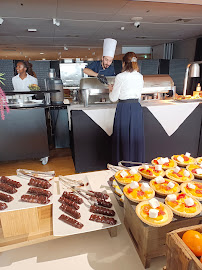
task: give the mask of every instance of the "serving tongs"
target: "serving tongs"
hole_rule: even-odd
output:
[[[48,178],[48,180],[51,180],[55,177],[55,171],[49,171],[45,172],[37,171],[22,169],[17,169],[16,172],[19,177],[26,178],[30,178],[30,177],[35,179],[42,180],[47,180],[46,178]]]
[[[122,164],[124,163],[131,164],[136,166],[147,165],[152,165],[149,163],[136,162],[128,161],[119,161],[118,166],[120,166],[127,169],[131,169],[131,168],[124,165]]]
[[[81,180],[77,180],[71,179],[65,176],[59,176],[60,179],[62,179],[62,181],[66,181],[67,183],[72,184],[72,186],[76,185],[81,186],[85,186],[84,182]]]
[[[113,165],[108,163],[107,166],[108,169],[116,173],[116,172],[120,171],[120,167],[116,166]]]
[[[128,167],[122,164],[125,163],[130,164],[138,166],[143,165],[152,165],[149,163],[136,162],[128,161],[119,161],[118,166],[114,166],[114,165],[108,163],[107,166],[108,169],[116,173],[117,172],[121,170],[121,168],[131,170],[131,167]]]
[[[97,203],[97,199],[94,197],[87,197],[86,195],[86,191],[78,187],[75,187],[77,186],[71,184],[71,181],[66,180],[69,178],[64,178],[64,176],[59,176],[59,181],[61,181],[63,185],[70,189],[76,194],[83,197],[84,198],[88,201],[90,205],[95,205],[93,204]],[[70,180],[74,181],[75,180],[69,179]]]

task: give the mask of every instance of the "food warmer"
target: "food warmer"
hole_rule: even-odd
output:
[[[108,86],[103,84],[99,82],[97,78],[91,77],[87,78],[81,78],[80,83],[80,87],[78,95],[79,97],[79,102],[84,104],[85,108],[86,107],[90,104],[103,103],[110,103]],[[147,97],[151,98],[153,97],[161,99],[163,99],[164,95],[165,94],[172,90],[174,96],[175,86],[174,88],[174,83],[172,79],[169,75],[163,75],[159,74],[161,75],[144,75],[144,86],[142,94],[142,99],[147,99]],[[114,84],[115,77],[107,77],[108,83],[110,84]]]

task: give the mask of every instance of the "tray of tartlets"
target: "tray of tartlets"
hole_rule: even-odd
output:
[[[195,178],[202,179],[202,157],[198,158],[193,158],[189,152],[184,153],[186,154],[174,155],[170,158],[166,157],[158,157],[153,159],[150,164],[147,163],[140,166],[133,167],[126,169],[126,167],[115,174],[116,184],[120,184],[120,191],[116,188],[115,194],[119,193],[123,189],[124,196],[133,203],[137,203],[136,210],[136,214],[145,224],[156,227],[160,227],[166,225],[172,221],[173,217],[173,213],[178,216],[188,218],[190,218],[201,214],[202,207],[200,201],[202,201],[202,182],[193,179]]]

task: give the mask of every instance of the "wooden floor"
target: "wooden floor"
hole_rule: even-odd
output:
[[[10,175],[15,175],[17,169],[27,169],[41,171],[50,171],[54,170],[56,172],[56,176],[61,175],[66,175],[75,174],[75,170],[70,148],[66,148],[64,149],[56,149],[50,150],[50,154],[48,163],[46,165],[42,165],[42,163],[38,160],[30,160],[18,161],[0,162],[0,176],[5,175],[9,176]]]

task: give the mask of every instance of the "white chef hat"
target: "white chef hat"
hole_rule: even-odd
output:
[[[107,38],[105,40],[104,38],[103,49],[103,56],[109,56],[114,58],[115,51],[116,49],[117,41],[115,39]]]

